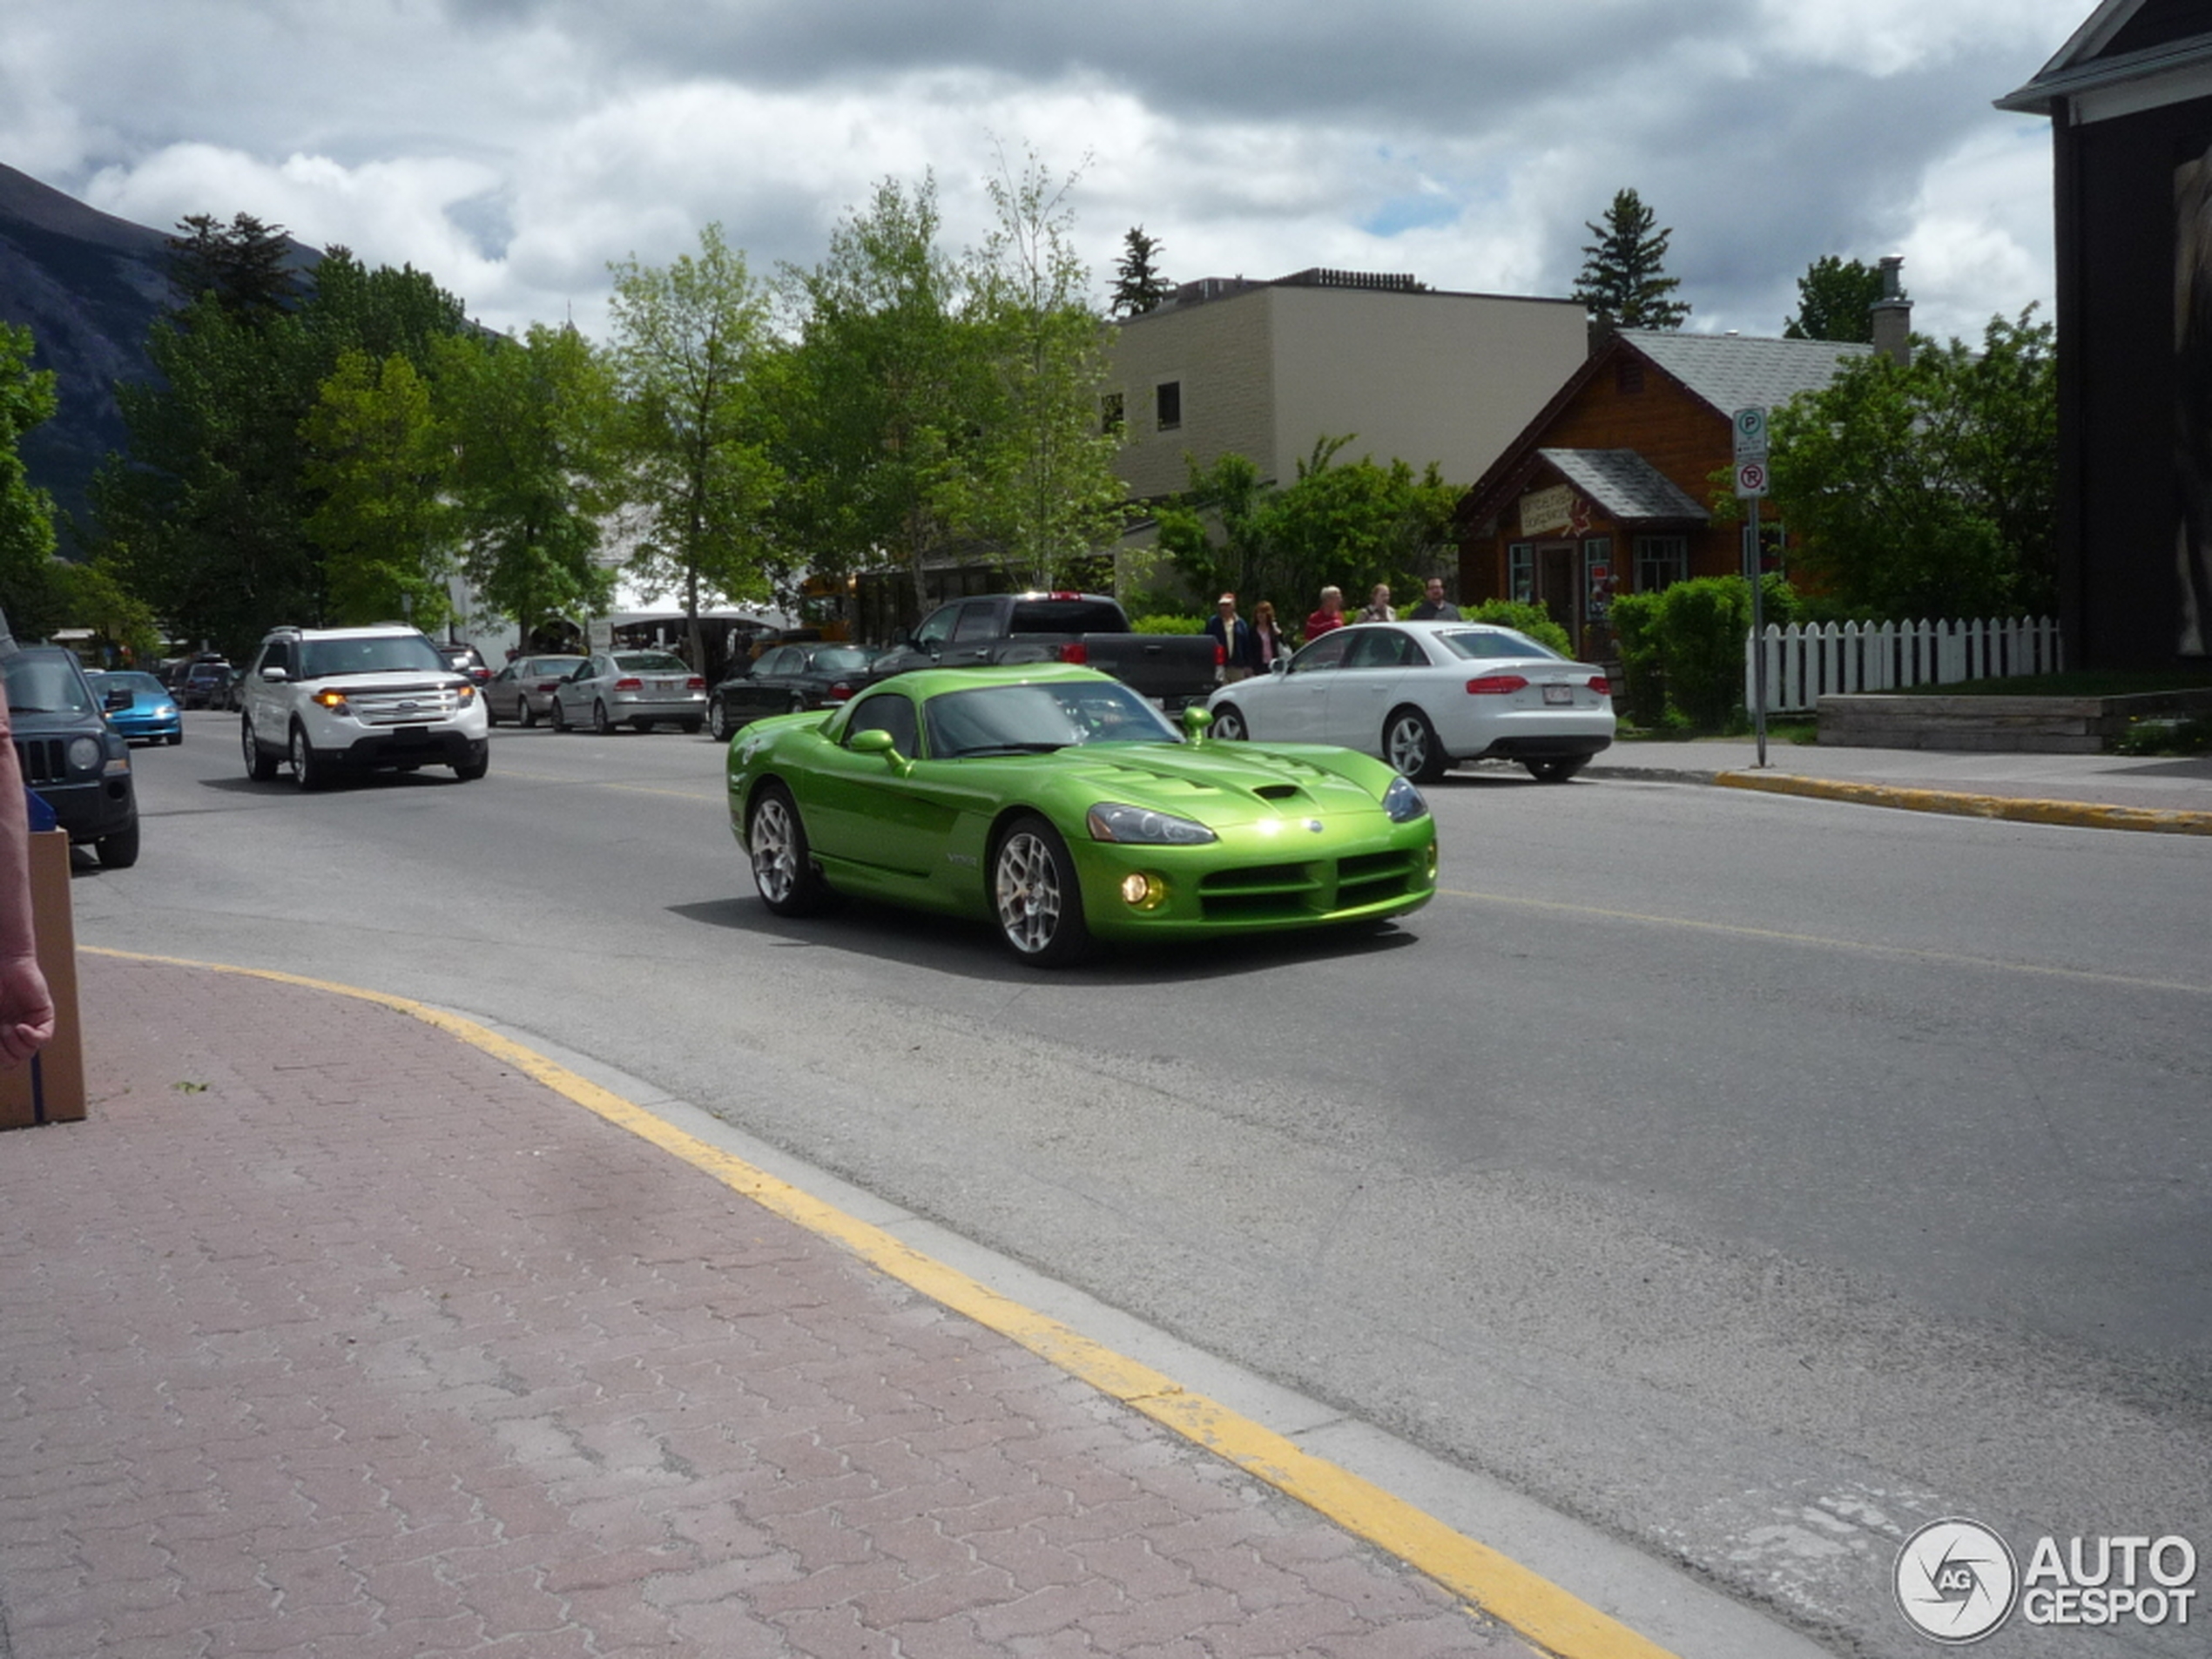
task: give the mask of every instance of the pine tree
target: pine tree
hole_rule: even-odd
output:
[[[289,247],[284,227],[265,226],[253,215],[239,212],[226,227],[206,213],[188,216],[179,223],[179,234],[166,239],[170,275],[186,305],[210,293],[225,313],[242,321],[259,322],[289,308],[299,295],[299,287],[287,266]]]
[[[1172,286],[1158,274],[1155,261],[1162,246],[1157,239],[1148,235],[1141,226],[1133,226],[1125,235],[1123,258],[1116,264],[1116,280],[1110,308],[1115,314],[1143,314],[1155,310],[1172,292]]]
[[[1644,328],[1670,330],[1679,328],[1692,309],[1689,303],[1668,297],[1679,287],[1679,280],[1662,273],[1672,229],[1654,229],[1656,217],[1633,188],[1617,192],[1602,225],[1586,221],[1586,227],[1600,239],[1582,249],[1587,257],[1573,295],[1591,313],[1595,324],[1602,328]]]

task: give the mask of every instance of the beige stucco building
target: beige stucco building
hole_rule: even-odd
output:
[[[1187,489],[1190,460],[1203,467],[1233,451],[1254,460],[1264,477],[1288,483],[1320,439],[1353,434],[1340,459],[1403,460],[1418,469],[1434,461],[1448,482],[1470,483],[1487,469],[1588,354],[1585,311],[1576,300],[1434,291],[1408,277],[1312,270],[1267,282],[1216,278],[1185,285],[1160,309],[1121,321],[1112,329],[1103,408],[1126,435],[1118,469],[1135,499],[1152,500]]]

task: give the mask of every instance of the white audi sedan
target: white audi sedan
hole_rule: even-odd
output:
[[[1321,635],[1271,674],[1223,686],[1207,702],[1217,738],[1329,743],[1377,755],[1417,782],[1432,782],[1453,763],[1482,759],[1517,760],[1541,782],[1565,782],[1612,742],[1616,729],[1608,680],[1597,666],[1569,660],[1524,634],[1500,625],[1472,621],[1354,624]]]

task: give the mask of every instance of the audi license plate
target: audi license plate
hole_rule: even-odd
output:
[[[1543,701],[1548,705],[1571,705],[1573,698],[1573,689],[1569,685],[1550,684],[1543,686]]]

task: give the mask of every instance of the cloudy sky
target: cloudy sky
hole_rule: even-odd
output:
[[[1138,6],[1114,0],[10,0],[0,38],[0,160],[105,211],[165,230],[186,213],[253,213],[311,243],[425,270],[498,327],[570,317],[601,334],[610,260],[671,260],[716,220],[759,272],[819,260],[830,229],[879,179],[936,174],[952,245],[981,239],[995,152],[1033,150],[1059,172],[1079,168],[1076,237],[1103,295],[1129,226],[1159,238],[1166,275],[1278,275],[1315,265],[1412,273],[1438,288],[1563,295],[1614,191],[1633,185],[1674,233],[1668,266],[1694,307],[1690,328],[1775,334],[1797,305],[1796,280],[1815,257],[1903,255],[1918,328],[1974,336],[1991,314],[2052,298],[2048,124],[1990,107],[2034,73],[2088,16],[2093,0],[1218,0]]]

